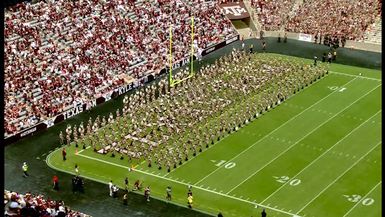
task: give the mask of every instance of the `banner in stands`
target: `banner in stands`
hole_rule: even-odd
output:
[[[312,42],[312,35],[308,34],[299,33],[298,40],[302,41],[311,42]]]
[[[231,20],[235,20],[242,19],[250,17],[250,16],[243,2],[231,2],[227,3],[221,4],[219,6],[224,14]]]
[[[204,56],[214,51],[226,46],[227,45],[239,40],[239,35],[238,35],[236,36],[235,36],[227,40],[217,44],[207,49],[202,52],[202,56]]]
[[[150,75],[142,77],[140,80],[136,80],[124,86],[117,88],[114,90],[90,102],[78,105],[75,107],[69,109],[63,113],[42,122],[34,126],[24,130],[14,135],[8,137],[4,139],[5,146],[6,145],[13,143],[27,136],[33,135],[33,134],[54,126],[54,125],[74,116],[84,111],[88,110],[113,98],[117,97],[143,85],[154,80],[154,75],[150,74]],[[231,38],[221,42],[207,49],[202,52],[202,57],[212,52],[236,41],[239,40],[239,35],[238,35]],[[174,63],[172,68],[176,69],[182,67],[190,62],[190,56],[183,59]],[[163,74],[167,72],[169,67],[165,67],[159,72],[158,77]],[[196,58],[194,55],[194,61]]]

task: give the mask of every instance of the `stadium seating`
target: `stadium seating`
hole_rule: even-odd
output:
[[[48,199],[45,199],[43,195],[35,195],[28,193],[24,194],[26,195],[19,194],[15,192],[4,190],[4,199],[5,211],[4,216],[42,216],[46,217],[53,216],[78,217],[91,217],[77,211],[70,210],[70,208],[65,206],[63,201],[56,201]],[[31,215],[32,213],[38,215]]]
[[[97,0],[81,1],[51,0],[34,4],[24,3],[7,9],[5,15],[5,137],[11,135],[65,111],[76,105],[86,103],[124,84],[123,74],[138,78],[153,72],[157,73],[166,66],[169,49],[168,35],[169,27],[173,25],[174,61],[184,58],[190,50],[190,16],[195,15],[196,37],[195,44],[203,49],[234,36],[236,32],[229,21],[220,12],[216,6],[216,2],[199,0],[189,1],[173,1],[169,0],[143,1],[126,0],[112,1]]]
[[[358,0],[308,0],[304,1],[292,0],[278,1],[256,0],[252,0],[251,3],[255,7],[261,23],[266,31],[272,31],[281,30],[282,26],[287,32],[303,33],[315,35],[319,32],[323,35],[340,36],[344,36],[349,40],[356,40],[360,41],[364,40],[364,34],[367,27],[374,23],[381,12],[381,1],[377,0],[360,1]]]
[[[382,22],[381,18],[378,18],[377,21],[370,26],[369,27],[367,30],[365,34],[364,41],[368,43],[381,44],[382,34]]]
[[[295,2],[295,0],[283,0],[279,1],[259,0],[255,0],[251,2],[252,4],[256,9],[256,11],[258,15],[259,20],[266,31],[273,31],[280,30],[284,25],[287,18],[288,13],[290,12]]]
[[[303,3],[297,11],[295,16],[289,20],[286,26],[286,30],[292,32],[300,32],[314,35],[320,32],[324,35],[341,36],[345,35],[348,40],[363,40],[364,33],[367,27],[374,22],[380,11],[380,5],[378,0],[359,1],[355,0],[309,0]]]

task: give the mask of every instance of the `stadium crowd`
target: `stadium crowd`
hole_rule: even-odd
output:
[[[81,126],[79,131],[76,126],[68,126],[66,134],[68,145],[73,141],[78,145],[92,145],[95,151],[105,154],[110,153],[113,157],[119,152],[122,160],[126,155],[130,161],[134,159],[148,161],[148,166],[156,165],[159,169],[165,168],[169,171],[203,150],[209,146],[281,102],[300,89],[310,84],[328,72],[325,65],[314,67],[302,62],[292,61],[282,57],[266,54],[256,55],[234,50],[231,54],[220,58],[214,64],[203,67],[197,75],[174,87],[170,88],[165,80],[151,86],[141,89],[124,99],[124,106],[121,111],[117,110],[116,115],[110,114],[107,122],[105,117],[98,117],[93,122],[90,118],[86,131]],[[189,73],[185,70],[174,79],[180,79]],[[80,132],[86,132],[83,136],[78,137]],[[61,132],[61,141],[65,142]]]
[[[364,40],[364,34],[368,26],[372,24],[381,13],[381,0],[369,0],[365,1],[353,0],[306,0],[296,12],[295,16],[289,20],[286,26],[286,31],[295,32],[300,32],[313,35],[319,33],[324,36],[327,35],[333,37],[345,37],[350,40]]]
[[[8,217],[25,217],[29,216],[38,217],[89,217],[89,215],[86,215],[77,211],[74,211],[65,205],[63,201],[56,201],[44,198],[44,195],[36,195],[29,193],[23,195],[15,192],[4,190],[4,201],[5,211],[4,216]]]
[[[273,1],[263,0],[251,0],[251,4],[256,10],[264,30],[269,31],[281,30],[279,28],[284,27],[285,31],[315,35],[319,38],[322,36],[327,36],[330,38],[338,37],[339,38],[345,37],[349,40],[363,40],[366,31],[369,26],[375,22],[376,18],[381,15],[381,10],[382,0],[376,0],[361,1],[357,0],[307,0],[302,3],[294,0]],[[298,7],[294,6],[298,3]]]
[[[258,15],[259,20],[261,23],[265,31],[276,31],[278,30],[285,25],[285,22],[288,18],[288,14],[291,10],[295,2],[295,0],[283,0],[279,1],[259,0],[252,0],[251,5],[255,8]]]
[[[189,53],[191,45],[191,16],[194,16],[195,36],[194,47],[204,49],[237,34],[229,20],[222,15],[215,2],[198,0],[188,1],[155,0],[151,1],[143,1],[121,0],[117,1],[89,0],[85,1],[49,0],[33,4],[24,2],[5,10],[5,26],[4,30],[5,46],[5,120],[4,128],[6,137],[63,112],[76,105],[89,102],[97,97],[109,92],[122,85],[125,81],[125,75],[136,79],[151,73],[157,73],[166,66],[169,49],[169,27],[173,27],[173,44],[174,61],[182,59]]]

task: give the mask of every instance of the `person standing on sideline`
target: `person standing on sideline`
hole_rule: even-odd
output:
[[[314,66],[317,66],[317,61],[318,57],[316,56],[314,56]]]
[[[278,35],[278,43],[281,43],[281,36],[279,32]]]
[[[129,187],[129,181],[127,177],[126,177],[124,181],[125,185],[125,192],[128,193],[129,189],[128,185]]]
[[[266,42],[264,40],[262,43],[262,49],[264,53],[266,50]]]
[[[191,210],[192,209],[193,201],[193,196],[191,195],[189,195],[187,199],[188,201],[188,206]]]
[[[261,217],[266,217],[267,215],[265,211],[265,209],[263,209],[263,211],[261,213]]]
[[[244,51],[245,45],[244,41],[242,39],[241,51]]]
[[[253,52],[253,44],[251,44],[249,50],[250,54],[254,53]]]
[[[26,172],[28,171],[28,166],[26,162],[24,162],[22,167],[24,175],[22,176],[27,177],[30,175]]]
[[[127,193],[127,191],[123,196],[123,205],[127,205],[128,198]]]
[[[337,53],[336,49],[335,48],[333,52],[333,56],[332,60],[335,61],[336,61]]]
[[[113,195],[113,184],[112,180],[110,180],[109,185],[109,191],[111,198]]]
[[[330,51],[328,54],[328,63],[330,64],[332,61],[332,55]]]
[[[79,174],[79,168],[77,164],[75,164],[75,171],[77,177]]]
[[[62,153],[63,161],[66,161],[66,154],[67,156],[66,151],[64,147],[62,150]]]
[[[150,186],[149,186],[145,188],[144,195],[148,203],[150,200]]]
[[[78,187],[77,181],[78,181],[75,175],[72,179],[72,191],[74,194],[77,190],[77,185]]]
[[[53,189],[58,191],[59,189],[59,181],[57,176],[55,174],[53,177]]]
[[[284,35],[284,39],[283,42],[286,43],[287,43],[287,33],[285,31]]]
[[[166,189],[166,195],[167,193],[166,198],[167,200],[171,201],[171,193],[172,191],[170,186],[169,185]]]

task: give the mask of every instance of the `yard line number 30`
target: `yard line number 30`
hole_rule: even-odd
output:
[[[355,203],[360,202],[361,198],[362,199],[361,203],[363,204],[361,205],[369,206],[373,204],[374,203],[374,199],[372,198],[368,198],[370,197],[363,199],[364,198],[360,195],[355,194],[353,195],[342,195],[348,199],[348,201]]]

